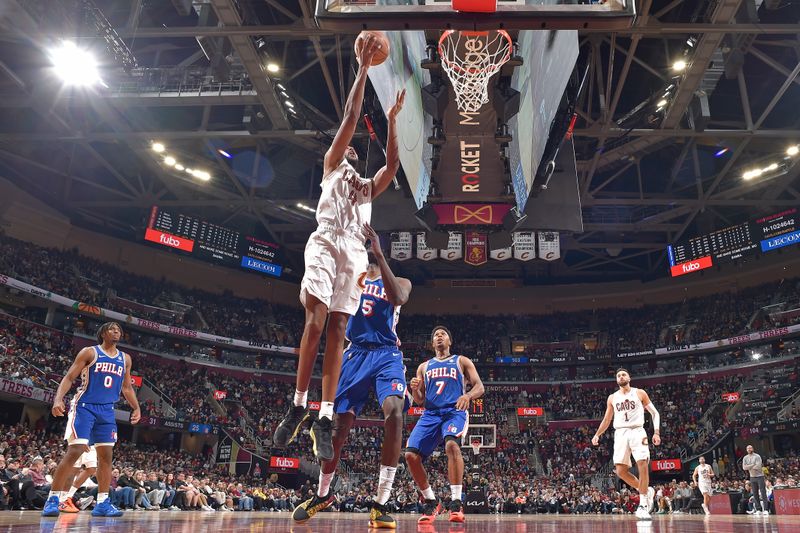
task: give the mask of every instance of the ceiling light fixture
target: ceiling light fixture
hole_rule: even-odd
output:
[[[102,82],[98,70],[98,66],[94,57],[89,51],[80,49],[73,41],[63,41],[61,46],[50,51],[50,58],[55,70],[58,75],[66,85],[83,86],[87,86]]]
[[[169,166],[175,166],[176,164],[176,160],[175,158],[171,156],[168,156],[164,158],[164,163]]]
[[[663,99],[659,101],[657,105],[658,107],[662,107],[666,106],[668,102],[666,99]]]
[[[792,156],[798,155],[799,152],[800,154],[800,146],[798,145],[793,145],[795,146],[790,146],[786,151],[787,155]]]
[[[153,142],[151,145],[152,150],[158,153],[165,152],[165,145],[159,142]]]
[[[174,167],[175,169],[179,171],[183,171],[185,167],[181,164],[180,163],[176,163]]]
[[[229,159],[233,158],[232,157],[232,155],[224,150],[222,149],[218,149],[217,152],[221,155]]]
[[[267,70],[271,73],[276,73],[280,71],[280,67],[275,63],[271,62],[267,64]]]
[[[679,60],[674,63],[673,64],[672,69],[677,72],[678,72],[684,71],[687,66],[687,62],[683,60]]]

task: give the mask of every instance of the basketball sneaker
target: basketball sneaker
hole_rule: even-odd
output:
[[[640,520],[653,520],[648,509],[643,502],[637,508],[635,512],[635,516]]]
[[[418,519],[418,523],[421,524],[431,523],[435,521],[436,518],[442,510],[442,506],[438,499],[434,499],[432,500],[424,500],[423,507],[422,516]]]
[[[54,495],[50,496],[46,502],[42,511],[42,517],[54,517],[59,515],[59,497]]]
[[[59,511],[66,513],[77,513],[81,510],[76,506],[72,497],[67,497],[64,501],[59,503]]]
[[[91,514],[96,517],[119,517],[124,515],[123,511],[114,506],[111,502],[110,498],[108,498],[100,503],[96,505]]]
[[[273,436],[273,447],[283,448],[292,442],[309,416],[309,410],[302,406],[292,406],[289,407],[287,414],[277,427]]]
[[[464,522],[465,520],[462,501],[460,499],[456,500],[452,500],[448,503],[449,517],[449,522]]]
[[[654,500],[655,498],[655,491],[653,487],[648,487],[647,492],[647,510],[649,513],[652,509],[655,502]]]
[[[316,494],[312,497],[298,505],[293,511],[292,518],[296,523],[304,523],[313,517],[317,513],[328,507],[333,503],[335,498],[332,490],[328,494],[326,497],[321,497]]]
[[[334,453],[332,441],[332,422],[330,418],[322,417],[314,421],[310,432],[313,444],[313,451],[316,457],[321,461],[330,461],[334,458]]]
[[[396,522],[388,513],[388,509],[384,506],[373,500],[370,510],[370,518],[369,527],[371,528],[396,529]]]

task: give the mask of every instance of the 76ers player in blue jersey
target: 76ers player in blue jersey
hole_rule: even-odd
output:
[[[484,395],[484,387],[472,361],[464,356],[451,354],[452,335],[445,326],[436,326],[431,333],[435,357],[419,365],[416,376],[409,384],[415,403],[424,404],[425,410],[409,436],[405,456],[409,470],[425,501],[419,524],[432,523],[442,508],[429,484],[423,462],[444,440],[448,464],[448,475],[452,498],[448,505],[450,522],[464,522],[464,516],[461,498],[464,464],[459,441],[465,436],[468,428],[468,410],[471,401]],[[473,386],[466,392],[467,381]]]
[[[66,498],[70,478],[74,464],[91,445],[95,446],[98,458],[97,478],[98,484],[98,502],[92,513],[93,516],[121,516],[122,512],[112,505],[108,495],[111,476],[112,451],[117,439],[117,429],[114,413],[114,404],[119,400],[120,390],[133,410],[130,421],[134,424],[140,420],[140,408],[131,383],[131,357],[117,348],[122,332],[120,325],[115,322],[107,322],[100,327],[97,337],[100,344],[82,349],[60,383],[53,402],[52,414],[57,417],[65,415],[64,396],[69,392],[74,381],[80,376],[81,382],[70,406],[65,437],[69,446],[54,475],[51,491],[43,511],[42,516],[57,516],[59,512],[59,501]]]
[[[322,462],[317,494],[299,505],[293,512],[293,519],[299,523],[305,522],[334,501],[334,495],[330,487],[341,452],[352,426],[374,388],[385,417],[378,490],[370,509],[370,528],[396,529],[396,522],[387,512],[385,505],[390,496],[402,445],[402,423],[406,390],[405,369],[397,335],[395,330],[401,306],[407,302],[412,286],[409,280],[395,276],[384,258],[378,237],[374,230],[367,223],[364,233],[376,262],[369,264],[362,286],[360,305],[355,315],[349,318],[345,336],[351,343],[344,353],[335,406],[336,420],[333,436],[334,459]]]

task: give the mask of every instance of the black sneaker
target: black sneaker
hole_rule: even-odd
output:
[[[418,520],[419,524],[433,523],[438,515],[442,511],[442,506],[438,499],[434,499],[430,500],[424,500],[422,514]]]
[[[328,495],[324,497],[316,495],[298,505],[293,511],[292,518],[296,523],[303,523],[307,521],[319,512],[330,506],[334,501],[334,496],[333,491],[329,491]]]
[[[313,451],[316,457],[321,461],[331,461],[334,457],[334,453],[332,441],[332,423],[331,418],[323,417],[316,419],[312,425],[310,434],[313,442]]]
[[[276,429],[273,438],[273,446],[279,448],[284,448],[293,441],[300,430],[303,424],[309,416],[309,410],[302,406],[290,406],[287,414]]]
[[[370,510],[370,518],[369,527],[371,528],[396,529],[396,522],[388,513],[388,509],[384,506],[373,500]]]
[[[462,502],[459,498],[459,500],[452,500],[448,503],[449,517],[449,522],[464,522],[464,515]]]

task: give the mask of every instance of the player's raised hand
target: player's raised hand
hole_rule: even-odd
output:
[[[652,441],[655,446],[659,446],[661,443],[660,435],[658,434],[654,434],[652,440]]]
[[[598,446],[599,444],[599,438],[596,434],[592,439],[591,442],[593,446]]]
[[[370,242],[370,250],[376,257],[383,256],[382,250],[380,244],[380,240],[377,234],[373,228],[367,223],[365,223],[362,232],[366,240]]]
[[[420,386],[421,382],[420,378],[416,377],[415,377],[410,380],[410,381],[408,385],[411,391],[414,392],[418,390]]]
[[[457,400],[456,405],[456,410],[467,411],[471,402],[470,397],[465,394],[460,396]]]
[[[371,66],[371,62],[374,55],[381,47],[380,42],[376,39],[374,35],[369,33],[363,41],[363,43],[357,53],[357,60],[361,68],[365,69]]]
[[[135,424],[139,422],[141,417],[141,412],[139,408],[133,410],[130,419],[131,424]]]
[[[64,403],[62,399],[55,400],[51,409],[53,416],[59,417],[64,416],[65,412],[65,407]]]
[[[387,113],[387,118],[394,121],[401,110],[403,106],[406,91],[404,90],[397,92],[396,100],[394,104]]]

